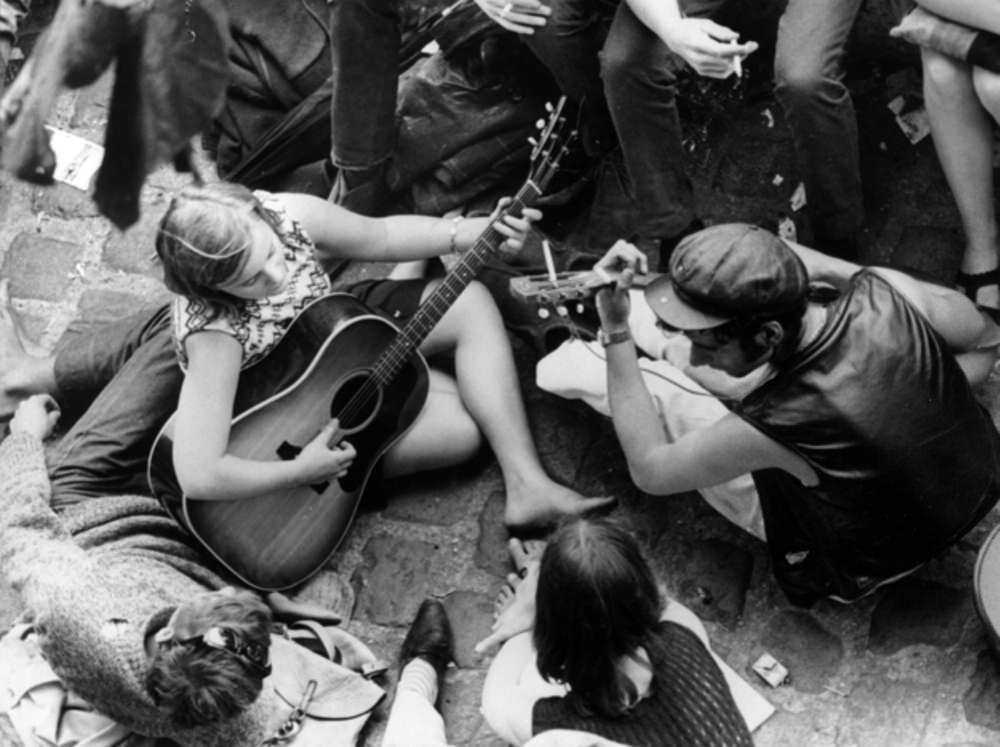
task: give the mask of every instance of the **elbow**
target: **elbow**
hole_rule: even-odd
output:
[[[211,470],[206,468],[183,469],[178,465],[177,472],[178,483],[184,496],[188,499],[195,500],[207,500],[218,496],[220,492],[218,482]]]
[[[663,494],[671,491],[665,490],[661,480],[658,475],[656,470],[649,464],[645,462],[630,460],[628,464],[629,473],[633,483],[640,490],[645,493],[654,495]]]

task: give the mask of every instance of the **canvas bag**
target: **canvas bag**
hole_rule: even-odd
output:
[[[287,715],[273,734],[262,742],[263,746],[291,745],[295,747],[354,747],[359,733],[373,710],[385,695],[381,688],[360,675],[317,655],[300,645],[272,635],[271,659],[273,671],[265,686],[271,686],[282,708],[287,708]]]

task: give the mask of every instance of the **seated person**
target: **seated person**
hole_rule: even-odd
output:
[[[628,328],[629,286],[635,270],[644,271],[647,262],[637,249],[620,241],[600,263],[607,268],[626,266],[614,290],[598,294],[611,414],[635,484],[650,494],[673,494],[714,485],[749,471],[757,488],[773,568],[779,584],[793,603],[807,606],[824,597],[849,603],[911,572],[965,535],[997,502],[1000,492],[1000,435],[970,387],[984,380],[997,356],[1000,330],[961,294],[884,267],[867,269],[784,241],[762,229],[744,224],[723,224],[695,233],[679,245],[667,273],[646,286],[645,295],[664,332],[689,339],[691,364],[741,379],[742,393],[726,403],[731,411],[717,422],[674,439],[665,433],[644,387]],[[840,298],[826,306],[810,298],[810,282],[822,282],[840,289]]]
[[[89,463],[70,464],[76,456],[103,450],[110,455],[116,450],[87,429],[103,417],[101,413],[85,414],[66,437],[71,443],[91,442],[89,450],[63,449],[63,474],[79,476],[91,468],[86,492],[83,480],[48,478],[42,440],[51,432],[59,413],[50,397],[38,394],[21,402],[10,424],[10,434],[0,446],[0,571],[19,594],[35,630],[42,655],[65,686],[101,713],[140,735],[166,738],[182,745],[261,745],[287,720],[291,709],[274,691],[275,678],[316,679],[326,685],[344,687],[346,712],[368,712],[383,695],[378,686],[271,633],[271,612],[254,593],[224,588],[227,583],[211,570],[155,500],[145,495],[115,495]],[[124,392],[122,379],[107,386],[105,404]]]
[[[325,259],[343,257],[372,261],[409,260],[468,250],[488,223],[486,217],[455,221],[419,216],[368,219],[306,194],[256,195],[243,187],[221,183],[187,188],[175,197],[162,220],[156,243],[168,286],[179,294],[172,308],[136,320],[124,338],[140,352],[134,364],[143,402],[152,399],[146,392],[157,392],[155,404],[138,419],[134,412],[108,425],[109,439],[131,441],[136,431],[146,437],[177,406],[173,460],[181,486],[190,498],[238,498],[299,484],[311,484],[348,469],[356,453],[347,438],[327,447],[333,431],[325,429],[291,461],[244,460],[228,454],[228,439],[240,371],[265,357],[303,306],[333,290],[319,264]],[[476,453],[483,433],[495,452],[507,487],[506,524],[515,529],[549,522],[559,515],[583,511],[607,503],[607,499],[585,499],[547,476],[536,452],[521,399],[510,346],[497,309],[485,288],[472,282],[419,346],[424,355],[454,355],[455,377],[432,369],[428,397],[412,428],[389,449],[381,464],[388,477],[456,464]],[[88,338],[87,349],[64,350],[58,357],[33,357],[21,349],[17,334],[2,341],[11,360],[3,376],[3,392],[10,403],[26,393],[58,391],[62,401],[77,387],[88,387],[89,369],[105,370],[119,358],[113,339]],[[402,324],[438,282],[421,279],[404,281],[365,281],[353,290]],[[496,224],[517,249],[534,211],[527,210],[526,217]],[[148,453],[148,442],[131,442],[129,457],[133,462]],[[136,470],[110,464],[106,472],[132,477]],[[180,375],[173,345],[187,374]]]
[[[957,281],[973,301],[1000,314],[1000,249],[995,202],[993,155],[994,130],[1000,118],[1000,74],[969,63],[922,45],[924,96],[934,142],[942,167],[955,199],[961,219],[966,243]],[[1000,34],[1000,19],[995,8],[977,2],[961,1],[922,0],[919,5],[943,17],[966,25]]]
[[[539,561],[525,561],[525,576],[518,586],[510,607],[498,619],[495,632],[476,648],[507,639],[489,668],[483,692],[483,714],[495,732],[510,743],[521,745],[542,731],[567,729],[588,732],[620,743],[638,745],[752,745],[751,736],[722,672],[709,651],[704,627],[693,613],[663,595],[635,540],[625,529],[605,519],[574,519],[561,526],[549,541]]]
[[[677,66],[670,58],[676,54],[699,75],[722,79],[736,71],[737,62],[757,49],[756,42],[738,43],[738,33],[712,20],[727,0],[522,0],[475,0],[482,10],[501,26],[516,33],[549,70],[567,97],[582,108],[581,141],[588,155],[599,157],[620,142],[629,186],[639,214],[626,232],[660,244],[664,258],[682,236],[701,225],[695,213],[693,186],[684,166],[684,149],[676,104]]]

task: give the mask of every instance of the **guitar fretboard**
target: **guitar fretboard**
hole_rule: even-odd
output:
[[[384,386],[394,379],[430,332],[507,237],[495,228],[496,223],[509,214],[520,218],[525,207],[531,206],[542,192],[530,178],[521,188],[511,202],[480,236],[472,247],[466,252],[402,329],[394,340],[379,357],[372,367],[372,377]]]

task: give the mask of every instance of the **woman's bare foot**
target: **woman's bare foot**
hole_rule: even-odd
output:
[[[527,563],[525,577],[513,573],[508,575],[506,583],[501,589],[494,604],[495,618],[490,635],[480,641],[473,649],[478,654],[483,654],[514,636],[534,628],[536,606],[535,601],[539,575],[539,563],[537,559],[529,559]]]
[[[18,404],[29,395],[39,393],[52,393],[49,388],[51,376],[44,373],[51,368],[51,361],[40,347],[27,338],[22,329],[20,322],[9,301],[9,281],[3,278],[0,282],[0,420],[6,420],[13,416]]]
[[[519,578],[524,579],[529,569],[528,565],[532,562],[540,562],[543,553],[546,545],[546,541],[538,539],[522,540],[518,538],[510,538],[507,544],[510,557]]]
[[[546,528],[556,523],[561,517],[582,515],[611,507],[617,499],[607,496],[587,498],[575,491],[546,478],[533,484],[523,483],[515,488],[508,485],[504,520],[507,527],[513,533],[520,531],[533,531]]]

